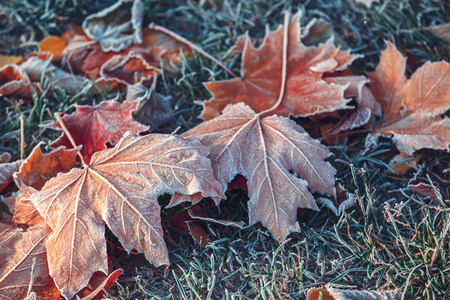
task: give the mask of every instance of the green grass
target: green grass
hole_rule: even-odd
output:
[[[298,218],[303,232],[293,234],[281,245],[274,241],[266,229],[259,225],[239,229],[210,224],[204,224],[214,241],[203,249],[192,238],[173,229],[167,219],[163,223],[171,260],[170,268],[153,269],[140,255],[127,254],[112,245],[109,250],[126,271],[111,296],[116,299],[218,299],[304,299],[308,289],[329,283],[336,287],[360,289],[401,289],[404,299],[450,299],[450,209],[447,203],[440,206],[408,189],[407,182],[414,174],[413,170],[402,176],[391,174],[387,162],[398,153],[391,140],[381,139],[378,146],[363,154],[365,133],[351,135],[342,143],[328,146],[335,156],[329,160],[338,171],[337,177],[349,191],[356,196],[357,204],[338,218],[325,208],[319,212],[303,210]],[[145,0],[145,24],[152,22],[162,25],[191,40],[222,61],[236,73],[240,73],[240,58],[226,53],[239,36],[247,31],[254,37],[263,37],[266,25],[273,29],[282,23],[284,10],[290,8],[292,12],[303,11],[303,23],[315,18],[323,18],[332,23],[336,34],[355,52],[366,57],[355,62],[350,68],[357,74],[363,74],[376,66],[385,40],[395,41],[397,46],[408,58],[408,75],[427,61],[449,60],[449,48],[445,41],[422,29],[448,22],[449,3],[444,0],[382,1],[368,10],[345,0],[289,1],[157,1]],[[36,42],[49,35],[64,33],[64,23],[81,23],[86,16],[110,5],[116,1],[34,1],[18,0],[1,3],[0,52],[4,54],[23,54],[33,50]],[[25,116],[26,155],[41,141],[48,142],[57,138],[58,132],[42,129],[39,125],[50,120],[55,112],[74,112],[73,104],[89,104],[116,97],[115,92],[93,99],[80,96],[72,97],[60,92],[36,94],[32,102],[23,102],[5,97],[0,97],[0,151],[10,152],[14,160],[19,158],[19,118]],[[202,82],[227,79],[229,75],[212,62],[199,55],[183,59],[176,72],[166,69],[156,88],[156,92],[173,97],[175,121],[166,131],[170,132],[181,125],[181,132],[198,125],[201,107],[193,104],[194,100],[205,100],[210,97]],[[422,151],[421,171],[423,177],[430,176],[445,196],[450,197],[450,154],[433,151]],[[248,222],[246,194],[238,191],[231,199],[222,202],[218,209],[202,202],[206,212],[216,217]],[[317,135],[318,123],[300,120],[305,129],[313,135]],[[174,215],[181,207],[168,210],[167,215]]]

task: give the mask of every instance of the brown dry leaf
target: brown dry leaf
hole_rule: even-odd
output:
[[[358,127],[365,126],[371,128],[375,122],[375,117],[382,115],[381,105],[376,100],[369,89],[366,85],[369,81],[365,76],[337,76],[335,77],[328,77],[324,78],[325,82],[348,86],[347,87],[344,92],[344,98],[354,98],[358,106],[350,112],[345,120],[341,121],[329,131],[325,134],[329,136],[336,135],[343,131],[350,130]]]
[[[200,140],[202,144],[209,147],[211,152],[210,157],[216,177],[220,183],[223,193],[227,188],[227,184],[239,173],[247,179],[249,198],[249,209],[250,225],[260,222],[269,229],[273,236],[282,242],[290,232],[300,230],[296,217],[297,207],[318,209],[312,193],[318,193],[336,198],[334,178],[336,171],[330,164],[324,161],[331,153],[317,141],[313,139],[299,126],[294,122],[286,118],[277,116],[264,117],[256,113],[249,107],[242,103],[234,105],[230,105],[225,108],[222,115],[199,125],[185,133],[183,137],[189,139]],[[191,200],[181,197],[174,204],[180,201]]]
[[[391,173],[394,173],[398,175],[402,175],[407,173],[411,168],[413,168],[417,169],[417,164],[420,160],[421,159],[421,155],[416,154],[410,155],[403,153],[401,153],[393,157],[389,163],[391,165],[392,169]]]
[[[14,162],[9,163],[10,157],[9,153],[4,153],[0,155],[0,191],[1,191],[5,188],[14,180],[13,175],[13,173],[17,172],[23,160],[19,160]]]
[[[345,211],[356,204],[356,200],[354,195],[349,193],[342,185],[341,183],[336,183],[336,196],[334,199],[331,197],[327,198],[323,197],[317,199],[317,203],[321,204],[330,209],[337,216],[339,216]]]
[[[87,287],[86,287],[81,291],[76,295],[82,299],[80,300],[99,300],[103,299],[105,294],[114,284],[118,278],[123,272],[123,269],[118,269],[114,271],[108,276],[107,276],[99,272],[94,273]]]
[[[316,300],[320,299],[327,300],[401,300],[401,293],[399,290],[389,291],[380,291],[350,290],[338,289],[327,286],[326,289],[322,288],[318,289],[312,288],[308,290],[308,295],[307,300]]]
[[[117,52],[133,44],[140,43],[142,42],[142,21],[144,8],[141,0],[121,0],[110,7],[87,17],[83,22],[82,26],[87,36],[92,39],[99,41],[100,44],[103,51],[107,52],[112,51]]]
[[[141,44],[132,45],[119,52],[104,52],[98,43],[90,39],[84,35],[80,35],[76,29],[65,34],[68,41],[68,45],[63,53],[66,58],[66,63],[70,64],[72,68],[77,72],[88,74],[91,80],[96,80],[99,76],[102,65],[116,55],[126,55],[131,52],[140,55],[151,66],[157,68],[161,67],[160,59],[169,67],[171,63],[177,64],[180,56],[180,52],[184,52],[188,56],[192,55],[192,49],[188,46],[163,33],[147,28],[143,28],[143,40]]]
[[[134,118],[139,122],[143,124],[149,125],[153,132],[160,131],[162,127],[174,120],[174,113],[172,109],[172,97],[163,95],[155,92],[151,89],[147,88],[140,83],[138,83],[128,87],[127,91],[126,100],[130,102],[139,101],[139,106],[133,114]]]
[[[42,59],[42,55],[30,55],[23,63],[18,66],[16,65],[8,65],[0,69],[0,95],[11,95],[31,99],[32,97],[32,90],[39,92],[43,89],[54,87],[53,88],[63,89],[68,93],[72,95],[82,91],[85,86],[85,78],[80,76],[75,76],[60,69],[51,64],[47,61]]]
[[[450,23],[446,23],[441,25],[433,26],[425,28],[423,29],[429,31],[443,39],[449,43],[450,43]]]
[[[333,25],[325,20],[313,18],[308,24],[301,28],[301,34],[300,38],[302,43],[306,46],[316,46],[321,43],[325,43],[330,40],[334,40],[334,45],[343,45],[348,47],[343,39],[338,36],[334,34]],[[242,35],[237,38],[235,45],[230,48],[227,53],[243,51],[246,43],[247,35]],[[251,44],[254,44],[257,39],[250,39]]]
[[[20,56],[13,56],[0,54],[0,68],[2,68],[6,65],[11,64],[16,64],[20,62],[23,58]]]
[[[391,137],[403,157],[411,157],[415,151],[424,148],[449,151],[450,137],[450,118],[441,116],[450,108],[450,65],[446,62],[426,63],[413,74],[409,80],[405,75],[406,60],[392,43],[387,43],[387,48],[383,53],[379,64],[375,72],[368,74],[370,81],[370,88],[373,94],[382,107],[384,122],[375,128],[372,134],[368,137],[367,144],[375,143],[379,136]]]
[[[125,250],[129,252],[134,249],[144,253],[149,262],[157,266],[169,263],[167,248],[164,242],[160,219],[160,207],[157,200],[159,195],[176,192],[189,195],[201,192],[204,197],[220,198],[220,189],[211,169],[207,148],[196,141],[191,142],[172,135],[153,134],[145,136],[137,136],[128,131],[114,148],[103,150],[93,155],[89,166],[85,166],[81,169],[75,168],[68,173],[61,173],[47,182],[41,190],[31,196],[31,201],[53,231],[47,243],[47,250],[50,274],[64,296],[70,298],[88,284],[89,278],[98,271],[108,274],[105,235],[105,224],[115,234]]]
[[[41,142],[34,148],[32,152],[22,164],[19,171],[13,175],[18,187],[23,188],[29,187],[39,191],[45,184],[49,180],[54,177],[59,173],[64,173],[69,171],[78,164],[76,160],[77,154],[81,147],[67,150],[61,147],[46,154],[42,153],[41,146],[45,143]]]
[[[39,51],[42,52],[48,52],[52,54],[53,54],[53,56],[52,60],[58,60],[60,55],[62,54],[67,45],[67,42],[60,38],[55,36],[50,36],[39,42]]]
[[[408,188],[409,188],[414,191],[423,196],[428,197],[437,205],[441,205],[446,202],[450,202],[441,192],[437,186],[435,182],[430,182],[430,181],[420,177],[415,176],[415,178],[414,178],[408,182]]]
[[[322,80],[323,73],[343,70],[358,56],[352,55],[347,51],[341,51],[333,45],[332,40],[315,47],[308,47],[301,43],[300,39],[301,29],[299,25],[300,14],[296,14],[289,25],[288,35],[287,74],[286,89],[282,103],[273,113],[283,116],[309,116],[341,109],[351,108],[346,105],[348,101],[344,97],[345,86],[329,84]],[[204,120],[209,120],[219,115],[223,108],[230,103],[244,102],[258,113],[271,108],[277,101],[281,84],[283,27],[280,26],[276,31],[267,32],[263,42],[259,48],[254,47],[247,38],[242,56],[242,61],[241,77],[223,81],[205,83],[205,87],[212,93],[213,98],[203,103],[204,108],[201,116]]]
[[[31,88],[35,90],[39,90],[38,84],[34,83],[30,83],[27,79],[27,75],[18,65],[10,64],[6,65],[0,69],[0,95],[16,95],[14,96],[30,99],[32,99]]]
[[[197,222],[189,221],[191,222],[186,222],[186,225],[188,230],[190,234],[199,245],[204,248],[205,247],[209,244],[211,243],[211,241],[208,236],[202,225]]]
[[[31,195],[41,189],[47,181],[54,177],[59,173],[65,173],[69,171],[73,168],[78,165],[76,159],[77,153],[81,147],[67,150],[61,147],[52,151],[47,154],[43,154],[40,146],[44,143],[39,143],[33,150],[29,156],[22,164],[19,171],[14,174],[15,183],[21,189],[13,201],[8,202],[9,209],[14,214],[14,221],[18,224],[29,226],[40,224],[43,220],[39,213],[30,201]]]
[[[70,132],[76,144],[82,146],[81,153],[88,164],[91,157],[95,152],[106,149],[106,143],[110,143],[114,145],[122,136],[127,131],[131,131],[137,134],[141,132],[149,130],[149,128],[133,120],[132,116],[132,112],[137,109],[139,102],[127,102],[120,103],[113,100],[101,102],[98,106],[76,106],[76,112],[70,115],[66,115],[62,119],[69,132]],[[67,148],[72,148],[71,143],[64,132],[57,140],[49,146],[56,148],[63,145]],[[56,122],[44,126],[59,129],[60,125]]]
[[[153,67],[148,64],[141,55],[137,54],[129,53],[125,56],[119,55],[114,56],[103,64],[100,70],[100,75],[107,80],[115,80],[119,82],[127,85],[131,85],[142,82],[144,80],[149,79],[161,71],[157,68]]]
[[[60,294],[54,285],[53,281],[48,272],[47,256],[45,249],[45,244],[51,233],[51,229],[44,224],[31,227],[25,231],[8,224],[0,223],[0,262],[0,299],[9,300],[22,299],[27,295],[27,291],[31,281],[33,281],[33,290],[40,297],[50,299],[58,299]]]
[[[20,67],[28,76],[31,82],[40,82],[41,77],[45,76],[45,80],[42,86],[45,89],[49,87],[54,87],[58,89],[63,89],[67,91],[70,95],[76,94],[83,90],[85,86],[85,82],[86,78],[80,76],[76,76],[62,70],[58,68],[46,61],[38,57],[29,57],[25,62],[20,65]]]

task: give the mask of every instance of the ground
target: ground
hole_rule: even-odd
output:
[[[213,241],[203,249],[188,235],[173,228],[168,219],[181,209],[176,207],[163,211],[163,226],[172,264],[167,268],[154,269],[140,254],[126,254],[111,234],[107,235],[113,266],[125,268],[125,273],[111,292],[111,299],[272,299],[304,299],[309,288],[330,284],[339,288],[392,290],[399,288],[406,299],[450,299],[450,209],[448,203],[437,204],[426,197],[417,194],[406,186],[417,170],[412,170],[397,176],[386,163],[398,153],[391,139],[381,139],[379,144],[363,152],[366,132],[362,130],[341,141],[328,145],[334,155],[328,161],[338,170],[337,178],[356,198],[357,204],[338,217],[325,207],[320,211],[302,210],[299,214],[301,232],[293,234],[281,244],[274,240],[265,228],[259,225],[239,229],[213,224],[204,224]],[[424,28],[449,22],[449,3],[445,0],[382,0],[368,9],[349,0],[285,1],[183,1],[179,0],[161,1],[145,0],[144,25],[152,22],[166,27],[197,44],[239,74],[240,57],[226,53],[240,35],[248,31],[252,37],[263,37],[266,25],[272,29],[281,24],[285,10],[302,11],[304,24],[313,18],[323,18],[333,24],[336,35],[355,53],[365,55],[350,66],[354,73],[363,74],[375,69],[386,40],[394,42],[402,53],[408,57],[407,74],[411,74],[426,61],[449,61],[450,51],[447,43]],[[85,17],[111,5],[116,1],[17,0],[0,3],[0,54],[22,55],[34,50],[36,42],[50,35],[62,35],[66,24],[80,24]],[[22,114],[26,120],[25,133],[27,155],[39,141],[47,142],[55,139],[58,133],[43,129],[38,125],[52,119],[54,112],[74,112],[73,104],[90,104],[100,100],[66,96],[63,92],[52,96],[40,95],[31,103],[19,103],[7,97],[0,97],[0,151],[12,153],[13,159],[19,158],[19,119]],[[192,102],[211,97],[202,82],[227,79],[229,75],[202,55],[182,59],[176,71],[167,68],[155,91],[173,98],[175,120],[162,131],[170,133],[180,126],[182,132],[198,124],[201,107]],[[423,150],[420,165],[420,176],[433,181],[445,197],[450,198],[450,154],[443,151]],[[215,217],[248,223],[246,192],[236,191],[217,208],[207,201],[202,203],[205,212]],[[297,120],[314,138],[319,136],[319,121]],[[101,96],[111,100],[117,94],[106,94]],[[168,204],[168,199],[159,200],[163,206]]]

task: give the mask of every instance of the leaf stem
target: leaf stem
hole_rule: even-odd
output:
[[[57,121],[63,130],[73,147],[76,148],[78,147],[75,142],[73,138],[65,125],[59,113],[58,112],[54,114]],[[83,166],[86,166],[86,164],[82,155],[79,150],[77,153],[81,160]]]
[[[32,288],[34,283],[34,274],[36,262],[36,258],[34,257],[33,257],[30,275],[30,280],[27,293],[27,298],[29,297],[31,292],[32,292]]]
[[[191,48],[200,53],[204,56],[208,58],[218,65],[231,75],[232,77],[237,78],[239,77],[234,73],[221,62],[217,59],[209,54],[201,48],[193,43],[174,32],[164,27],[151,23],[148,28],[155,30],[160,31],[166,34],[187,45]]]
[[[24,117],[22,114],[20,117],[20,159],[23,159],[24,157],[25,140],[24,131]]]
[[[260,113],[260,115],[269,113],[275,110],[281,103],[283,99],[285,91],[286,80],[287,74],[287,61],[288,39],[288,35],[289,23],[290,15],[289,11],[286,11],[284,17],[283,45],[282,62],[282,69],[281,86],[278,99],[276,103],[270,108],[267,110]]]

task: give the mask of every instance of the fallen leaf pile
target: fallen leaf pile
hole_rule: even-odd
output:
[[[354,203],[354,198],[336,179],[337,172],[330,162],[331,153],[326,146],[314,139],[290,117],[306,117],[311,122],[331,115],[339,121],[322,130],[325,136],[331,136],[363,126],[368,130],[367,147],[377,143],[378,136],[391,137],[400,152],[397,161],[413,158],[414,152],[424,148],[450,151],[450,119],[443,114],[450,108],[449,66],[446,62],[426,63],[408,79],[404,76],[406,61],[393,44],[388,43],[377,69],[367,77],[353,74],[347,67],[360,56],[337,46],[329,25],[322,21],[315,21],[301,28],[298,14],[274,31],[268,31],[259,46],[247,35],[240,37],[231,51],[242,51],[241,78],[203,83],[213,96],[203,103],[201,117],[206,121],[180,135],[149,133],[174,120],[171,99],[149,88],[151,78],[154,89],[163,62],[177,64],[180,52],[193,53],[189,46],[159,31],[142,27],[143,3],[139,0],[121,0],[109,8],[85,18],[82,28],[73,26],[60,37],[49,37],[39,43],[40,51],[0,68],[0,95],[32,101],[34,94],[45,90],[75,94],[93,91],[91,80],[99,87],[116,88],[125,99],[106,100],[92,106],[76,106],[76,111],[56,122],[45,123],[43,127],[65,131],[44,153],[40,142],[24,161],[9,162],[9,155],[0,156],[0,190],[12,220],[0,222],[0,299],[25,298],[32,290],[35,296],[46,299],[92,297],[111,286],[122,272],[109,266],[105,236],[106,225],[127,252],[140,251],[153,266],[170,264],[161,221],[161,208],[157,197],[167,194],[173,195],[168,208],[185,202],[194,205],[209,197],[218,206],[231,188],[242,187],[248,193],[249,225],[261,222],[280,243],[291,233],[300,231],[297,215],[299,209],[319,210],[319,204],[339,214]],[[172,223],[189,232],[204,247],[211,240],[199,222],[204,221],[241,227],[241,222],[212,219],[197,206],[193,206]],[[431,189],[420,177],[409,183],[413,189],[430,197],[438,204],[446,200],[439,194],[431,195]],[[331,289],[321,291],[332,297],[344,297],[345,292]],[[310,299],[317,299],[317,292],[311,291]]]
[[[78,93],[91,94],[97,91],[95,86],[109,90],[119,88],[126,91],[127,86],[150,79],[160,72],[161,61],[168,64],[177,64],[181,51],[190,56],[192,52],[189,46],[180,42],[165,34],[148,28],[142,28],[143,4],[141,0],[121,0],[109,8],[88,17],[83,23],[82,27],[76,26],[69,26],[68,31],[60,37],[50,36],[39,43],[40,52],[31,54],[15,63],[0,65],[0,95],[6,95],[31,99],[34,92],[41,93],[50,86],[57,86],[64,89],[68,94],[74,95]]]

